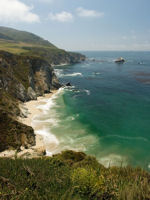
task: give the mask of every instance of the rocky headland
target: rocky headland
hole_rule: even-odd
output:
[[[53,65],[70,64],[74,64],[83,61],[86,57],[82,55],[77,53],[72,53],[59,49],[47,41],[42,39],[36,35],[25,32],[21,32],[14,29],[0,27],[0,42],[1,46],[0,55],[0,128],[0,152],[7,150],[16,149],[20,152],[20,148],[30,148],[31,146],[35,146],[36,142],[34,131],[32,127],[23,123],[23,121],[18,121],[18,117],[26,118],[27,116],[20,107],[20,103],[26,102],[32,100],[36,100],[40,96],[42,96],[60,88],[61,86],[54,72]],[[14,31],[19,36],[14,38]],[[20,40],[17,38],[20,37]]]

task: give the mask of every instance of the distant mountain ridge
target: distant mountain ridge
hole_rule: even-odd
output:
[[[11,28],[0,26],[0,39],[12,40],[16,42],[22,42],[35,44],[39,45],[43,45],[51,47],[55,47],[56,48],[54,45],[47,40],[45,40],[42,38],[32,33],[26,31],[22,31]]]

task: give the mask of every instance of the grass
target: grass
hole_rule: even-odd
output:
[[[17,42],[9,40],[6,40],[0,39],[0,50],[9,52],[10,53],[17,54],[21,54],[25,53],[30,52],[31,48],[46,48],[50,50],[53,49],[57,49],[57,48],[52,46],[51,48],[51,46],[49,47],[42,45],[35,44],[22,42]]]
[[[10,53],[18,54],[27,52],[27,50],[22,49],[22,47],[21,43],[17,43],[10,41],[4,40],[0,40],[0,50],[9,52]]]
[[[12,40],[18,42],[23,42],[31,44],[29,43],[31,43],[39,45],[51,46],[54,47],[54,45],[49,42],[50,41],[45,40],[42,38],[32,33],[24,31],[20,31],[12,28],[4,27],[0,26],[0,38],[7,40],[8,40],[8,39],[12,41]]]
[[[150,174],[146,172],[139,168],[134,169],[130,167],[116,167],[106,168],[99,164],[94,157],[91,157],[79,152],[79,153],[71,151],[66,151],[53,157],[44,157],[24,160],[20,159],[10,160],[12,159],[0,159],[0,199],[31,200],[37,200],[35,199],[44,200],[101,200],[146,200],[150,199]]]
[[[21,42],[17,42],[9,40],[6,40],[0,39],[0,50],[15,54],[20,55],[28,56],[32,56],[44,59],[50,64],[58,65],[61,63],[68,63],[73,64],[85,59],[86,58],[82,55],[78,53],[75,53],[67,52],[64,50],[57,48],[54,46],[50,46],[38,44]]]

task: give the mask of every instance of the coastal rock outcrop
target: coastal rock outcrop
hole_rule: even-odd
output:
[[[53,69],[48,62],[40,58],[31,57],[27,56],[16,55],[6,52],[1,51],[0,54],[0,112],[1,110],[0,117],[0,140],[1,138],[0,147],[0,151],[10,148],[19,148],[23,145],[26,149],[30,146],[35,144],[35,137],[33,129],[17,121],[17,115],[24,116],[24,115],[19,108],[19,101],[24,102],[34,99],[34,100],[39,96],[45,93],[49,93],[52,89],[58,89],[61,85],[58,80],[55,74]]]
[[[70,88],[71,84],[69,81],[67,84],[66,82],[66,86],[69,86]]]
[[[29,100],[36,99],[38,95],[39,96],[44,94],[50,92],[51,89],[57,89],[62,86],[61,85],[58,80],[54,72],[54,70],[48,62],[40,58],[25,56],[18,55],[14,55],[10,53],[1,51],[0,54],[0,88],[6,92],[10,94],[15,98],[25,102]]]
[[[46,61],[39,58],[31,58],[30,63],[31,66],[30,71],[29,82],[30,80],[30,86],[32,89],[33,90],[32,93],[32,95],[34,91],[37,96],[43,95],[44,93],[48,93],[53,89],[58,89],[62,86],[61,85],[58,80],[54,72],[54,70],[52,66]],[[31,89],[30,90],[31,92]]]
[[[64,50],[56,48],[57,49],[51,49],[39,47],[23,47],[23,49],[27,50],[30,52],[22,53],[22,55],[28,56],[30,55],[43,58],[45,60],[53,67],[61,65],[69,65],[79,63],[85,61],[86,58],[87,57],[79,53],[72,52],[68,52]]]

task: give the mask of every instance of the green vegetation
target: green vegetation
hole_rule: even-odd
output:
[[[18,54],[26,52],[26,50],[22,49],[22,44],[21,43],[17,43],[13,41],[5,40],[0,39],[0,50],[3,51],[10,52],[11,53]]]
[[[85,59],[85,56],[82,55],[77,53],[73,53],[67,52],[64,50],[58,48],[49,42],[50,41],[45,40],[38,36],[34,34],[28,32],[16,30],[11,28],[1,27],[0,28],[0,50],[5,51],[16,54],[20,54],[25,55],[39,57],[46,60],[49,64],[58,65],[62,63],[63,63],[73,64],[79,62]]]
[[[17,42],[13,41],[0,39],[0,51],[4,51],[15,54],[19,55],[32,56],[40,58],[45,59],[49,64],[58,65],[62,63],[68,63],[73,64],[81,61],[85,59],[86,58],[82,55],[77,53],[66,52],[66,51],[52,46],[48,46],[33,44],[32,43],[30,44],[21,42]]]
[[[35,145],[35,136],[32,127],[29,127],[17,121],[10,116],[9,115],[7,112],[3,111],[1,111],[0,114],[0,142],[1,140],[0,148],[0,152],[5,150],[8,149],[16,149],[22,146],[28,147],[29,143],[31,145]]]
[[[150,174],[138,168],[134,169],[129,167],[117,167],[105,168],[97,162],[94,157],[87,156],[83,153],[79,153],[71,151],[66,151],[61,154],[56,155],[53,157],[47,157],[23,160],[21,159],[17,159],[13,160],[9,159],[0,159],[0,199],[5,200],[5,199],[32,200],[40,199],[51,200],[121,200],[146,200],[150,199]]]
[[[21,31],[11,28],[4,27],[0,26],[0,39],[11,40],[15,41],[16,42],[20,42],[32,44],[41,45],[52,47],[56,47],[48,41],[43,39],[40,37],[32,33],[30,33],[25,31]]]

